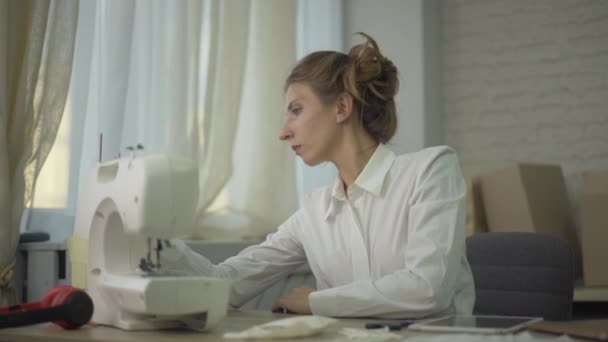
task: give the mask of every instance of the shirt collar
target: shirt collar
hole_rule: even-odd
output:
[[[392,165],[395,159],[395,154],[383,144],[379,144],[374,153],[366,165],[353,184],[355,186],[378,197],[382,195],[382,191],[386,176]],[[332,214],[335,209],[335,201],[345,200],[347,198],[344,189],[343,183],[338,174],[335,180],[332,188],[331,199],[325,215],[325,220]]]
[[[386,176],[392,165],[395,159],[395,154],[384,145],[383,144],[379,144],[376,150],[354,183],[356,185],[360,188],[377,196],[381,196],[383,186]]]

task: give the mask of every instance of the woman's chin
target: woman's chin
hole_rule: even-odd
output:
[[[317,165],[323,162],[323,160],[308,158],[307,158],[300,156],[303,162],[308,166],[312,167]]]

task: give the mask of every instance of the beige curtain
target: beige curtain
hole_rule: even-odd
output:
[[[3,56],[0,62],[0,97],[0,306],[11,305],[16,302],[13,280],[16,250],[19,234],[19,223],[24,206],[31,199],[33,184],[52,146],[65,106],[71,72],[78,8],[78,0],[0,0],[0,50]]]

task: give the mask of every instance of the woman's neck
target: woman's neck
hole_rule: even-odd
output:
[[[344,184],[345,192],[350,185],[353,184],[365,167],[378,146],[378,143],[366,133],[357,135],[347,136],[342,147],[334,161],[339,173],[339,175]]]

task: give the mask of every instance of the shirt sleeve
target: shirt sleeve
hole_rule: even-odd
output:
[[[235,307],[239,307],[281,279],[300,266],[306,263],[306,256],[297,233],[301,221],[300,216],[302,212],[298,211],[280,226],[276,232],[268,235],[265,241],[260,244],[248,247],[236,255],[217,265],[213,265],[207,258],[191,249],[182,241],[174,241],[175,247],[163,254],[165,267],[172,270],[186,272],[193,275],[201,275],[232,280],[232,288],[230,304]]]
[[[450,148],[444,148],[425,160],[420,160],[416,189],[403,211],[409,206],[409,214],[407,223],[408,237],[405,256],[405,268],[375,280],[360,280],[343,286],[312,292],[309,297],[313,314],[336,317],[358,317],[409,318],[425,317],[445,310],[451,305],[465,249],[465,238],[464,221],[465,217],[464,200],[466,189],[456,154]]]
[[[216,276],[233,280],[232,292],[230,304],[235,307],[239,307],[298,268],[306,263],[306,256],[298,235],[298,230],[301,222],[299,210],[280,226],[276,232],[268,235],[265,241],[260,244],[248,247],[235,256],[231,257],[216,267]]]

